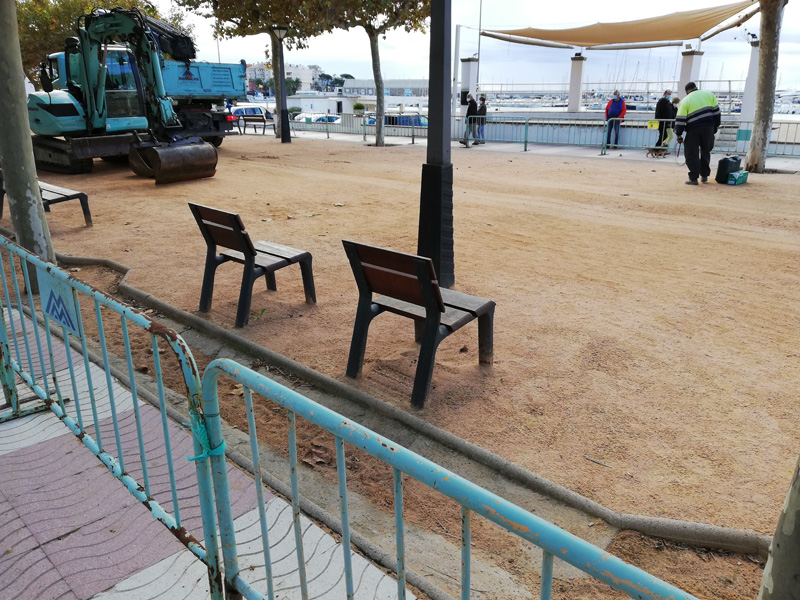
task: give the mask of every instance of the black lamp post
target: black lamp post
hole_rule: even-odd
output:
[[[288,32],[288,28],[284,26],[273,26],[272,29],[279,41],[279,67],[280,75],[279,75],[281,90],[281,143],[291,143],[289,124],[289,116],[287,104],[286,82],[284,62],[283,41]]]

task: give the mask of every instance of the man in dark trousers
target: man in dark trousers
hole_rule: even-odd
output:
[[[477,140],[478,122],[477,116],[478,110],[477,104],[470,92],[467,95],[467,112],[466,110],[467,128],[464,139],[459,142],[467,146],[468,145],[470,135],[474,140]]]
[[[661,99],[658,100],[655,110],[655,119],[659,121],[659,132],[656,147],[661,147],[667,138],[668,130],[672,127],[674,116],[672,105],[672,91],[667,89]]]
[[[475,144],[485,144],[485,127],[487,110],[485,94],[479,97],[480,103],[477,109],[478,135],[479,139],[475,141]]]
[[[619,144],[620,128],[620,124],[626,113],[627,107],[624,99],[620,94],[619,90],[615,90],[605,109],[605,118],[607,122],[608,129],[606,145],[610,147],[612,131],[616,134],[613,148],[616,148]]]
[[[675,131],[678,143],[684,143],[683,135],[685,131],[684,152],[687,166],[689,170],[687,185],[698,185],[698,177],[703,183],[707,183],[711,171],[710,166],[710,154],[715,142],[715,135],[721,123],[721,115],[717,100],[713,93],[703,90],[699,90],[694,82],[688,82],[685,87],[687,94],[679,105],[675,125]]]

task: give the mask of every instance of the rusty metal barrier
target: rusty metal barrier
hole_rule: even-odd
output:
[[[125,487],[197,557],[207,565],[211,597],[215,600],[223,598],[209,460],[210,450],[203,420],[198,369],[188,347],[176,332],[82,282],[0,236],[0,278],[2,282],[0,342],[0,374],[6,405],[0,407],[0,424],[49,410],[92,452]],[[167,415],[163,365],[168,363],[178,367],[176,377],[185,384],[190,415],[195,469],[203,532],[198,539],[182,524],[181,511],[189,498],[179,498],[175,471],[188,468],[183,455],[174,456]],[[160,419],[140,406],[141,393],[137,388],[137,371],[148,370],[142,357],[147,355],[157,390]],[[112,375],[109,345],[125,358],[130,390],[124,389]],[[133,411],[137,444],[129,444],[126,454],[121,433],[131,433],[134,425],[127,417]],[[90,358],[90,345],[102,356],[96,365]],[[148,452],[155,455],[154,446],[167,457],[148,460]],[[151,442],[153,432],[160,428],[162,441]],[[144,440],[143,421],[147,424],[148,444]]]
[[[626,563],[601,549],[538,517],[386,438],[230,359],[217,359],[208,365],[203,376],[202,385],[211,448],[224,447],[219,414],[218,381],[221,376],[240,384],[247,414],[262,537],[259,548],[263,548],[264,582],[248,581],[248,569],[240,570],[237,544],[225,480],[215,478],[226,473],[219,463],[224,456],[214,456],[215,487],[226,582],[249,600],[275,597],[267,520],[264,500],[260,492],[261,470],[254,407],[254,394],[288,411],[288,427],[291,494],[294,522],[295,551],[300,568],[299,585],[302,599],[309,598],[308,583],[304,568],[304,552],[300,518],[300,499],[296,434],[298,417],[333,435],[335,439],[346,599],[351,600],[354,596],[346,474],[345,445],[362,450],[382,461],[393,469],[396,554],[397,599],[406,599],[405,537],[403,513],[403,485],[405,476],[419,481],[460,505],[462,518],[461,557],[461,600],[470,599],[471,541],[471,522],[474,517],[483,517],[542,550],[541,598],[547,600],[551,597],[554,558],[558,558],[633,598],[671,598],[675,600],[697,600],[694,596]]]

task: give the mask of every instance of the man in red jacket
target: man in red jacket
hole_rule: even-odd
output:
[[[618,90],[615,90],[612,98],[608,103],[605,110],[605,118],[608,122],[607,128],[608,132],[607,135],[606,146],[610,146],[611,142],[611,134],[613,129],[615,136],[614,149],[619,143],[619,138],[620,124],[627,110],[625,101]]]

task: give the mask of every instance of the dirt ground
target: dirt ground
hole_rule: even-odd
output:
[[[453,148],[456,289],[496,300],[493,367],[478,366],[477,326],[466,327],[444,341],[438,351],[430,397],[424,410],[414,410],[409,402],[417,356],[411,321],[391,315],[380,316],[371,328],[363,376],[357,382],[343,377],[358,293],[340,239],[351,239],[415,254],[423,147],[415,146],[372,148],[355,143],[301,139],[283,146],[270,135],[228,139],[222,146],[216,178],[157,187],[120,166],[97,162],[94,174],[82,176],[42,175],[43,180],[88,192],[95,226],[85,229],[78,205],[57,204],[48,218],[57,252],[109,258],[134,268],[128,283],[182,309],[197,312],[206,246],[185,203],[196,202],[238,212],[253,237],[309,250],[313,255],[318,304],[305,305],[298,268],[279,270],[277,294],[256,283],[250,324],[238,333],[321,372],[344,381],[619,512],[674,518],[772,533],[800,450],[800,428],[795,411],[800,358],[797,342],[800,323],[800,199],[800,178],[792,175],[751,175],[747,186],[684,186],[685,170],[670,160],[628,161],[617,156],[589,159]],[[233,329],[241,270],[225,265],[218,271],[213,310],[205,316],[220,326]],[[757,566],[750,574],[749,590],[759,577]],[[7,212],[1,224],[11,227]]]

